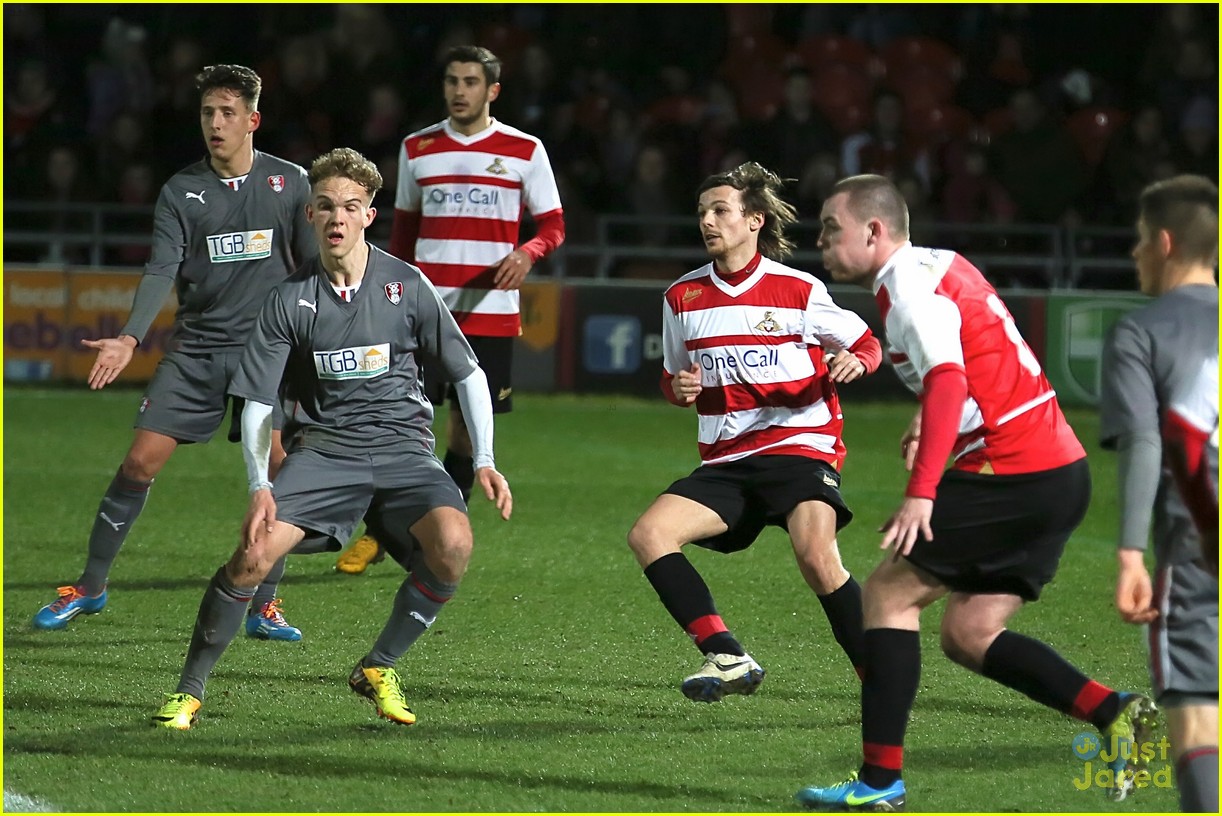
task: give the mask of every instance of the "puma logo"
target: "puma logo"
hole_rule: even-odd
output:
[[[316,314],[317,314],[316,302],[310,302],[303,299],[299,299],[297,305],[307,307]]]
[[[184,196],[188,199],[197,199],[201,204],[206,205],[204,197],[206,190],[202,190],[198,193],[186,192]]]
[[[115,531],[119,531],[120,527],[126,523],[124,522],[115,522],[104,512],[99,513],[99,518],[101,519],[111,526]]]

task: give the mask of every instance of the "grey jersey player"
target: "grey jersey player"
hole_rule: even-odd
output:
[[[321,255],[275,289],[263,307],[230,390],[246,401],[241,423],[252,498],[240,544],[229,562],[216,572],[203,598],[179,685],[152,719],[157,726],[184,730],[196,723],[208,674],[239,629],[243,607],[271,565],[287,553],[338,550],[362,518],[409,574],[396,595],[389,619],[371,650],[357,663],[348,680],[351,689],[374,702],[379,715],[402,724],[415,723],[394,664],[435,619],[443,604],[455,593],[474,545],[462,495],[435,455],[431,430],[432,410],[419,385],[420,366],[433,366],[454,381],[473,437],[477,482],[507,520],[513,508],[509,486],[492,461],[493,411],[486,378],[453,318],[420,270],[367,244],[363,234],[377,213],[371,202],[382,181],[376,166],[352,149],[339,148],[315,160],[310,172],[312,194],[308,210]],[[278,401],[286,406],[285,435],[288,453],[273,486],[268,472],[272,409]]]
[[[1142,192],[1134,256],[1142,291],[1157,299],[1117,321],[1104,348],[1100,423],[1102,444],[1118,451],[1121,517],[1115,602],[1124,621],[1149,625],[1150,669],[1155,698],[1166,710],[1169,735],[1183,811],[1218,811],[1217,739],[1218,731],[1218,581],[1203,560],[1197,530],[1168,469],[1164,466],[1160,430],[1175,397],[1189,387],[1207,360],[1216,365],[1218,346],[1218,289],[1215,277],[1218,253],[1218,190],[1212,182],[1200,176],[1178,176],[1152,185]],[[1152,582],[1143,558],[1152,515],[1156,579]]]
[[[155,210],[152,250],[127,322],[118,337],[82,341],[99,353],[87,380],[95,391],[111,383],[126,367],[173,286],[177,288],[179,305],[172,342],[139,404],[133,442],[96,512],[83,571],[76,583],[59,589],[57,599],[39,610],[32,621],[37,629],[61,629],[78,615],[99,613],[109,600],[106,589],[110,568],[143,508],[152,482],[181,443],[207,442],[225,420],[228,407],[227,387],[263,299],[302,262],[318,253],[304,212],[310,189],[303,168],[253,149],[253,134],[261,122],[258,104],[262,82],[254,71],[239,65],[216,65],[205,68],[196,78],[200,96],[200,125],[208,150],[207,157],[174,175],[162,188]],[[276,565],[253,598],[246,629],[251,636],[276,640],[300,640],[301,632],[285,622],[275,593],[284,563]],[[273,467],[284,457],[277,431],[273,440]]]

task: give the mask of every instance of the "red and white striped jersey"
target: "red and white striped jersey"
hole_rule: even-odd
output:
[[[728,280],[715,273],[711,263],[680,278],[665,292],[663,314],[664,382],[695,364],[700,366],[702,390],[694,403],[699,416],[698,445],[702,462],[707,465],[737,460],[752,455],[798,455],[825,461],[839,469],[846,453],[841,437],[843,419],[834,385],[828,378],[824,349],[849,349],[870,331],[860,317],[835,305],[823,284],[810,275],[757,255],[754,263]]]
[[[873,289],[885,323],[887,353],[899,377],[909,389],[920,396],[926,375],[938,365],[951,365],[964,369],[968,390],[953,451],[954,469],[1002,474],[1019,474],[1056,468],[1084,457],[1086,453],[1065,419],[1052,388],[996,291],[970,262],[954,251],[914,247],[908,242],[891,257],[875,279]]]
[[[518,291],[493,289],[493,267],[517,247],[522,213],[528,211],[536,218],[562,209],[555,178],[544,147],[537,138],[495,120],[489,128],[468,137],[454,130],[446,120],[407,136],[401,145],[395,206],[397,210],[422,214],[413,259],[434,285],[466,335],[517,336],[521,332]]]

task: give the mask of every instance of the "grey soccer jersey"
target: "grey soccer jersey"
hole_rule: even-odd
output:
[[[430,428],[434,412],[420,385],[421,366],[436,366],[450,382],[465,379],[478,365],[469,345],[435,289],[418,269],[370,245],[365,276],[351,302],[344,302],[333,289],[317,257],[271,292],[259,316],[229,390],[232,395],[272,405],[281,398],[285,409],[285,447],[291,451],[298,445],[313,449],[347,451],[418,442],[421,450],[433,451],[434,441]]]
[[[1100,421],[1101,442],[1105,448],[1115,448],[1121,437],[1136,436],[1159,443],[1161,423],[1174,396],[1182,391],[1198,373],[1202,360],[1218,354],[1218,288],[1210,285],[1181,286],[1121,318],[1113,328],[1104,347]],[[1176,564],[1192,559],[1198,553],[1196,531],[1167,468],[1162,468],[1154,510],[1154,546],[1158,564]]]
[[[305,171],[297,165],[255,150],[253,166],[237,191],[225,185],[204,159],[175,174],[163,185],[155,209],[152,249],[144,275],[168,278],[176,282],[179,305],[171,348],[189,351],[215,351],[241,348],[267,293],[304,261],[317,255],[317,244],[304,211],[311,192]],[[154,315],[135,309],[121,333],[142,339]]]

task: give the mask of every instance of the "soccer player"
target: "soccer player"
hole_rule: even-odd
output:
[[[1165,458],[1201,538],[1201,553],[1204,564],[1214,577],[1218,577],[1219,543],[1217,461],[1219,414],[1218,360],[1217,356],[1204,360],[1197,377],[1178,395],[1172,398],[1162,430],[1162,436]]]
[[[803,805],[889,811],[904,807],[907,792],[902,777],[904,735],[919,683],[919,621],[923,608],[949,593],[941,624],[941,648],[952,661],[1061,712],[1094,724],[1117,752],[1111,797],[1122,799],[1131,787],[1135,752],[1124,749],[1145,738],[1154,721],[1154,705],[1141,695],[1115,692],[1081,673],[1048,645],[1007,629],[1007,620],[1027,602],[1035,601],[1056,570],[1064,545],[1087,511],[1091,483],[1084,450],[1062,414],[1052,389],[995,290],[969,261],[953,251],[912,246],[906,202],[893,183],[879,175],[858,175],[838,181],[822,208],[819,244],[832,279],[872,289],[885,323],[888,355],[902,381],[918,396],[921,405],[900,446],[911,475],[902,502],[883,527],[882,549],[889,551],[864,586],[865,672],[862,689],[863,764],[845,783],[801,789],[797,798]]]
[[[390,254],[419,266],[441,294],[488,375],[495,414],[511,412],[513,339],[521,333],[518,290],[534,264],[564,242],[565,230],[561,202],[547,154],[539,139],[492,118],[489,108],[500,92],[501,61],[484,47],[456,46],[445,54],[443,89],[448,117],[437,124],[406,136],[401,147]],[[451,408],[443,464],[467,499],[473,484],[472,443],[464,410],[452,387],[426,370],[427,391],[435,403],[449,396]],[[336,563],[340,572],[359,573],[380,554],[373,537],[358,540]],[[522,211],[530,211],[536,225],[536,236],[518,247]]]
[[[767,524],[787,529],[801,574],[820,599],[835,637],[855,667],[862,665],[861,589],[841,564],[835,533],[853,518],[840,494],[840,470],[845,454],[836,384],[850,382],[877,369],[882,347],[860,317],[835,305],[823,284],[812,276],[782,264],[794,247],[783,231],[796,220],[795,210],[780,198],[781,179],[755,162],[748,162],[727,173],[710,176],[698,187],[698,223],[712,262],[680,278],[664,294],[662,393],[679,407],[696,406],[701,467],[668,487],[632,526],[627,542],[663,604],[705,657],[702,668],[681,682],[682,693],[695,701],[718,702],[727,693],[752,694],[766,674],[724,624],[705,582],[680,549],[690,542],[725,554],[749,547]]]
[[[339,147],[315,160],[309,173],[312,195],[307,212],[322,253],[274,290],[262,309],[230,391],[246,401],[241,422],[251,495],[240,544],[228,563],[216,572],[203,598],[179,687],[153,719],[156,725],[186,730],[197,718],[207,676],[238,629],[243,606],[272,564],[290,552],[337,551],[363,517],[390,552],[409,572],[395,598],[388,622],[370,652],[357,663],[348,680],[352,690],[374,701],[381,716],[408,726],[417,719],[405,702],[395,663],[429,626],[455,592],[469,560],[473,541],[463,498],[433,452],[432,407],[422,392],[418,377],[423,366],[439,367],[455,385],[472,426],[478,484],[508,520],[513,497],[493,462],[493,415],[486,377],[438,293],[418,269],[367,244],[364,233],[377,214],[372,202],[383,181],[375,165],[353,150]],[[268,475],[272,409],[279,398],[294,408],[285,419],[286,457],[273,487]]]
[[[1140,195],[1135,259],[1141,291],[1156,300],[1118,320],[1105,342],[1100,407],[1101,443],[1118,452],[1121,518],[1118,545],[1117,609],[1125,622],[1149,625],[1150,668],[1155,698],[1165,711],[1183,811],[1218,811],[1218,632],[1217,577],[1203,557],[1200,536],[1189,509],[1206,501],[1213,507],[1211,559],[1217,565],[1217,415],[1218,289],[1215,278],[1218,244],[1218,189],[1205,177],[1184,175],[1152,184]],[[1207,430],[1205,446],[1196,445],[1197,474],[1208,481],[1200,486],[1206,494],[1187,507],[1162,459],[1160,427],[1169,423],[1173,436],[1195,437],[1184,414],[1198,415]],[[1153,584],[1143,561],[1152,517],[1156,578]],[[1211,401],[1213,410],[1181,411],[1178,422],[1171,404]],[[1191,397],[1197,379],[1204,379],[1201,394]]]
[[[226,391],[259,308],[274,285],[285,279],[298,264],[318,253],[304,215],[309,191],[304,168],[253,149],[253,134],[262,121],[258,106],[262,79],[251,69],[236,65],[215,65],[204,68],[195,80],[201,97],[200,121],[208,156],[177,173],[162,188],[155,210],[152,249],[127,322],[117,337],[82,342],[99,353],[88,377],[90,388],[100,389],[114,381],[127,365],[174,285],[179,303],[171,349],[160,363],[139,405],[133,442],[97,509],[83,572],[74,584],[58,588],[58,598],[38,611],[32,622],[37,629],[62,629],[78,615],[99,613],[108,603],[107,584],[110,568],[143,508],[154,480],[180,444],[208,441],[224,421],[228,408]],[[285,622],[275,593],[285,565],[280,561],[253,595],[246,631],[255,638],[300,641],[301,631]],[[273,434],[273,467],[283,456],[278,431]]]

